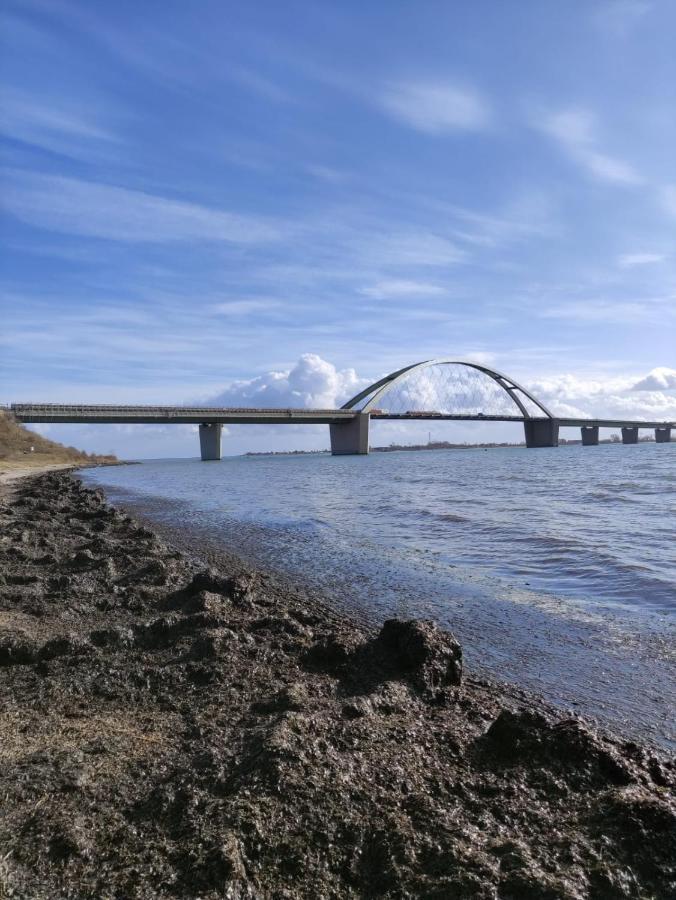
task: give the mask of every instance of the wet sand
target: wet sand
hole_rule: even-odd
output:
[[[566,719],[525,692],[462,674],[462,649],[453,637],[429,623],[392,620],[374,633],[327,607],[310,594],[233,561],[228,568],[207,568],[197,548],[192,556],[180,553],[145,526],[114,509],[70,474],[48,474],[7,484],[0,495],[0,775],[3,803],[0,813],[0,896],[36,898],[280,897],[440,897],[517,898],[668,897],[676,893],[676,763],[672,758],[632,741],[598,734],[581,719]]]

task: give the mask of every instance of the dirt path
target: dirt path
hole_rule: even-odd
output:
[[[152,531],[108,506],[99,492],[86,490],[69,474],[22,478],[0,502],[0,897],[23,898],[345,898],[665,898],[676,894],[675,762],[631,743],[599,737],[578,720],[557,721],[552,712],[521,695],[463,676],[461,650],[454,638],[427,623],[391,621],[376,635],[366,633],[301,592],[281,588],[265,573],[210,571],[164,544]]]

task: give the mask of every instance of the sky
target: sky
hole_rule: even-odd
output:
[[[676,4],[669,0],[475,0],[277,2],[4,0],[0,17],[1,194],[0,402],[211,403],[311,406],[339,404],[369,382],[414,361],[438,357],[477,360],[509,373],[560,414],[676,419]],[[198,440],[190,427],[48,426],[40,430],[66,443],[127,456],[195,456]],[[326,427],[232,428],[224,436],[224,452],[329,446]],[[478,423],[435,428],[433,439],[519,439],[513,426]],[[374,443],[426,439],[428,426],[376,425]]]

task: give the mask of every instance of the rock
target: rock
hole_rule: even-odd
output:
[[[76,552],[69,561],[71,566],[74,568],[87,568],[92,567],[96,562],[96,558],[90,549],[83,549]]]
[[[221,576],[212,570],[205,570],[194,575],[191,581],[185,590],[189,593],[197,593],[202,591],[206,591],[218,594],[230,595],[233,585],[232,580]]]
[[[227,605],[228,601],[223,595],[206,590],[202,590],[188,597],[182,607],[185,613],[191,613],[206,612],[211,614],[218,615],[222,613]]]
[[[264,713],[268,713],[292,711],[301,711],[307,707],[309,700],[307,690],[301,682],[297,682],[283,688],[270,698],[253,704],[252,707],[256,712]]]
[[[132,629],[121,626],[113,626],[113,627],[95,630],[90,633],[90,640],[95,646],[102,647],[115,647],[124,648],[132,646],[134,642],[134,635]]]
[[[612,747],[604,745],[593,733],[576,720],[566,720],[553,724],[541,713],[527,710],[517,712],[503,710],[484,735],[483,744],[499,761],[507,765],[518,764],[549,763],[618,785],[626,785],[633,782],[634,778],[628,764]]]
[[[48,661],[59,657],[86,654],[92,650],[92,646],[86,639],[74,634],[69,634],[51,639],[44,644],[39,651],[38,655],[41,660]]]
[[[385,622],[376,641],[384,651],[390,664],[397,670],[409,676],[410,680],[420,689],[428,692],[435,693],[444,688],[460,684],[462,679],[462,650],[460,645],[451,634],[443,631],[430,621],[389,619]]]
[[[363,642],[357,639],[351,634],[346,636],[335,633],[323,636],[310,647],[305,654],[305,661],[311,665],[325,668],[329,670],[345,665],[355,653],[357,649],[363,646]]]
[[[345,718],[352,719],[358,719],[366,717],[373,712],[372,706],[368,699],[363,697],[352,699],[344,704],[342,708],[342,714]]]
[[[35,643],[25,632],[17,631],[2,630],[0,633],[0,666],[8,666],[33,663],[36,658],[36,647]]]
[[[246,871],[243,859],[241,845],[236,836],[230,832],[226,832],[221,843],[208,854],[206,865],[206,869],[213,878],[216,885],[221,881],[246,880]]]

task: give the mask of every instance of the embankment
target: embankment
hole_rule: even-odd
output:
[[[305,897],[649,898],[673,896],[676,889],[675,762],[632,743],[598,736],[579,720],[557,721],[553,713],[518,694],[463,676],[461,649],[453,637],[426,623],[393,621],[369,635],[301,592],[281,588],[261,572],[215,572],[180,554],[67,474],[49,474],[5,486],[0,506],[0,896],[28,898]]]
[[[12,415],[4,410],[0,410],[0,481],[23,475],[26,471],[55,469],[71,466],[106,465],[117,464],[118,460],[114,455],[89,454],[76,448],[63,445],[28,429],[14,419]]]

